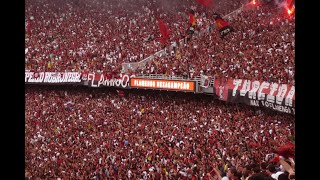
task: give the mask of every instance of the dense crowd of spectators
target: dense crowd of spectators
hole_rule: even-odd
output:
[[[273,5],[265,5],[259,8],[250,9],[243,11],[229,20],[228,21],[235,31],[230,33],[222,39],[218,31],[207,33],[202,33],[202,35],[193,35],[192,39],[186,43],[180,44],[175,48],[169,49],[165,55],[161,57],[156,57],[155,60],[147,64],[145,68],[137,69],[136,73],[141,74],[164,74],[173,76],[186,75],[191,78],[201,74],[208,75],[218,78],[222,77],[227,78],[253,79],[294,85],[295,36],[295,18],[287,15],[283,8],[279,8]]]
[[[202,7],[194,1],[189,0],[182,3],[179,1],[146,1],[142,0],[136,1],[108,1],[108,3],[101,1],[70,0],[48,1],[43,1],[27,0],[26,6],[26,70],[37,71],[80,71],[87,68],[91,71],[120,71],[122,62],[132,62],[139,61],[158,51],[163,47],[159,42],[160,35],[157,23],[155,18],[159,17],[167,23],[171,33],[170,40],[177,40],[185,35],[185,31],[189,26],[189,21],[188,12],[192,9],[196,10],[196,15],[203,25],[210,23],[210,17],[207,17],[208,10]],[[211,11],[231,12],[241,6],[241,1],[217,1],[214,7]]]
[[[122,62],[138,62],[163,48],[159,41],[160,35],[156,18],[159,17],[167,23],[171,33],[170,42],[177,42],[182,38],[188,38],[186,31],[190,25],[188,14],[190,9],[195,9],[197,20],[197,27],[191,40],[182,44],[177,43],[176,48],[167,52],[166,56],[159,57],[145,67],[138,69],[132,73],[147,74],[187,75],[191,77],[204,74],[213,76],[263,80],[294,85],[295,23],[295,15],[289,17],[284,8],[267,4],[257,7],[252,6],[230,19],[226,19],[235,30],[222,40],[217,31],[206,33],[199,29],[212,29],[214,24],[211,12],[219,12],[226,14],[242,6],[245,1],[216,1],[213,9],[207,9],[193,1],[185,1],[181,4],[177,1],[146,1],[140,0],[132,2],[129,0],[104,2],[96,0],[96,1],[75,0],[43,1],[27,0],[26,5],[26,70],[35,71],[81,71],[86,70],[94,72],[120,72]]]
[[[178,0],[155,0],[151,1],[141,0],[112,0],[108,1],[96,0],[62,0],[52,1],[46,0],[42,1],[32,0],[26,0],[26,37],[25,41],[26,45],[26,70],[37,71],[79,71],[86,69],[94,72],[101,71],[110,71],[112,70],[120,72],[122,62],[134,62],[139,61],[162,49],[159,39],[160,34],[157,19],[158,18],[162,19],[167,25],[171,32],[171,40],[175,40],[181,38],[188,27],[189,21],[188,11],[192,8],[196,10],[198,6],[197,17],[200,18],[205,17],[205,10],[195,1],[187,0],[182,3]],[[231,3],[217,3],[217,9],[222,9],[229,12],[239,7],[239,2],[235,5]],[[226,4],[232,4],[227,7]]]
[[[66,86],[47,86],[27,85],[25,93],[26,100],[25,151],[26,170],[25,175],[28,179],[166,179],[195,179],[252,180],[261,173],[277,180],[292,173],[281,161],[276,160],[278,148],[289,143],[291,138],[295,136],[295,127],[294,116],[249,106],[227,104],[210,96],[185,93],[133,90],[118,90],[111,88],[97,88]],[[160,35],[157,18],[163,19],[171,33],[167,44],[183,39],[184,43],[176,43],[173,49],[167,48],[166,54],[151,61],[144,67],[128,73],[139,74],[164,74],[174,76],[184,76],[190,78],[204,74],[219,78],[236,78],[262,80],[272,82],[294,84],[295,15],[289,16],[283,9],[270,4],[255,6],[249,6],[240,13],[227,20],[235,30],[222,38],[214,28],[213,11],[225,16],[248,2],[244,0],[215,0],[212,7],[206,9],[194,0],[151,0],[54,0],[26,0],[25,71],[81,71],[119,73],[123,62],[138,62],[166,47],[160,41]],[[190,9],[194,10],[197,21],[195,32],[191,36],[186,30],[190,27],[189,16]],[[294,161],[287,161],[290,165],[294,167]]]
[[[269,162],[277,148],[289,142],[291,137],[295,137],[295,124],[293,115],[258,109],[244,105],[230,105],[218,100],[214,100],[212,96],[201,95],[193,96],[187,93],[166,92],[134,90],[120,92],[111,88],[97,88],[65,86],[46,86],[28,85],[25,90],[26,104],[25,147],[26,175],[28,179],[152,179],[192,179],[196,178],[211,179],[220,176],[227,176],[231,179],[244,179],[258,172],[266,172],[275,176],[281,174],[278,164]]]

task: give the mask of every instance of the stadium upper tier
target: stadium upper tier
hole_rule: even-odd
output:
[[[190,9],[194,10],[197,23],[195,32],[188,42],[177,44],[175,49],[167,51],[167,55],[155,59],[147,65],[128,73],[142,74],[157,74],[180,75],[185,74],[190,77],[202,74],[218,77],[226,77],[252,79],[294,84],[294,53],[295,46],[294,42],[295,20],[294,13],[290,18],[283,9],[273,5],[261,5],[244,10],[234,18],[225,20],[235,29],[223,39],[219,36],[219,32],[215,30],[209,33],[200,33],[200,29],[211,29],[214,25],[213,12],[225,15],[241,7],[245,2],[232,0],[228,1],[214,1],[213,7],[209,8],[203,7],[194,0],[181,1],[157,0],[152,1],[140,0],[120,0],[104,1],[70,0],[45,1],[26,0],[26,48],[25,69],[31,71],[81,71],[85,70],[93,72],[121,72],[123,62],[138,62],[163,49],[164,45],[160,43],[160,34],[157,19],[163,20],[170,31],[170,37],[167,43],[176,42],[183,38],[189,38],[186,30],[190,27],[189,16]]]

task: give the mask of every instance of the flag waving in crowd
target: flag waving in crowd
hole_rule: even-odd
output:
[[[189,21],[192,27],[195,27],[196,25],[196,21],[195,14],[193,10],[192,9],[189,13]]]
[[[187,29],[187,33],[191,35],[194,33],[197,23],[196,22],[195,12],[192,10],[190,10],[189,13],[189,28]]]
[[[160,42],[162,43],[160,44],[165,44],[168,39],[169,39],[170,35],[169,29],[168,29],[166,24],[160,19],[158,17],[158,22],[161,35],[162,36]]]
[[[215,20],[215,24],[218,31],[219,31],[220,35],[222,38],[230,32],[234,31],[233,30],[233,29],[229,24],[227,21],[223,20],[221,16],[216,14],[214,16]]]
[[[220,30],[225,27],[229,26],[229,23],[221,18],[219,18],[215,20],[216,26],[218,30]]]

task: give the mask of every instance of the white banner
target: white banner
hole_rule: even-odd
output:
[[[25,83],[70,83],[81,82],[80,75],[81,77],[81,73],[77,72],[25,72]]]

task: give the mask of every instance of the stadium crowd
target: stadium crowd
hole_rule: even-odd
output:
[[[290,147],[295,134],[295,126],[294,115],[281,113],[239,104],[227,104],[208,95],[195,95],[191,93],[164,92],[144,90],[117,90],[113,88],[95,88],[72,86],[48,86],[26,85],[25,94],[26,101],[25,112],[25,175],[27,179],[144,179],[192,179],[252,180],[262,174],[277,180],[283,180],[294,173],[294,158],[286,156],[285,160],[289,167],[279,157],[279,147]],[[128,73],[137,75],[142,74],[161,74],[191,78],[202,74],[220,78],[235,78],[260,80],[294,85],[295,14],[289,16],[281,7],[271,4],[252,6],[225,19],[234,30],[222,38],[216,29],[212,15],[217,12],[223,16],[230,13],[246,4],[247,0],[215,0],[212,7],[206,8],[197,3],[204,0],[160,0],[54,0],[26,0],[25,71],[45,72],[84,71],[110,73],[116,75],[120,74],[123,62],[139,62],[174,42],[174,48],[166,48],[166,54],[151,61],[144,66]],[[162,44],[157,19],[162,19],[170,31],[170,37],[166,44]],[[197,24],[192,35],[186,30],[190,27],[189,16],[190,9],[194,10]],[[184,39],[183,43],[178,43],[180,39]]]
[[[244,105],[230,105],[218,100],[214,100],[212,96],[201,95],[193,96],[187,93],[165,92],[161,93],[157,91],[133,90],[118,93],[116,89],[108,88],[97,88],[65,86],[48,86],[28,85],[26,89],[26,123],[25,127],[26,161],[26,177],[30,179],[154,179],[192,179],[196,178],[211,179],[219,176],[227,176],[231,179],[244,179],[258,172],[263,172],[272,167],[274,172],[268,172],[269,175],[281,172],[279,164],[271,161],[280,146],[287,144],[294,135],[295,124],[293,115],[258,109]]]
[[[208,75],[218,78],[229,78],[250,79],[294,85],[294,76],[295,72],[294,68],[295,48],[295,26],[294,17],[288,18],[283,9],[273,6],[265,5],[258,9],[251,9],[243,11],[229,20],[230,24],[235,31],[228,34],[222,39],[217,31],[206,33],[199,35],[193,35],[192,40],[187,43],[180,44],[177,47],[167,50],[166,55],[160,57],[156,56],[153,62],[147,63],[146,68],[137,69],[136,73],[141,74],[164,74],[172,76],[186,75],[191,78],[201,74]]]
[[[167,56],[162,56],[141,69],[131,73],[142,74],[149,74],[160,73],[172,75],[186,74],[190,77],[197,76],[201,74],[210,75],[216,77],[226,77],[263,80],[294,85],[294,50],[295,46],[294,37],[295,18],[294,14],[289,17],[284,9],[274,5],[264,5],[247,9],[227,20],[234,30],[222,40],[217,31],[206,33],[197,33],[202,29],[211,30],[214,24],[211,12],[231,12],[245,4],[238,1],[216,1],[213,9],[205,9],[194,1],[186,1],[182,4],[177,1],[146,1],[141,0],[135,1],[111,1],[107,3],[100,1],[71,0],[45,1],[27,0],[26,5],[26,71],[80,71],[87,70],[93,72],[115,72],[120,73],[122,62],[137,62],[160,50],[164,47],[159,43],[160,35],[156,18],[159,17],[168,24],[168,28],[171,32],[170,42],[178,42],[179,39],[189,37],[186,31],[189,27],[188,12],[191,8],[196,11],[197,27],[191,40],[184,44],[177,43],[177,47],[171,52],[167,52]]]
[[[80,71],[87,67],[91,71],[116,70],[120,72],[122,62],[134,62],[139,61],[160,50],[162,47],[158,40],[160,35],[156,18],[160,18],[167,23],[171,32],[171,39],[176,39],[181,37],[188,25],[188,12],[191,7],[196,8],[198,5],[194,1],[188,0],[181,4],[178,0],[149,1],[141,0],[112,0],[107,2],[99,0],[70,0],[45,1],[27,0],[26,3],[26,69],[33,71]],[[205,16],[202,12],[198,12],[198,18]],[[229,6],[229,13],[233,10]]]

